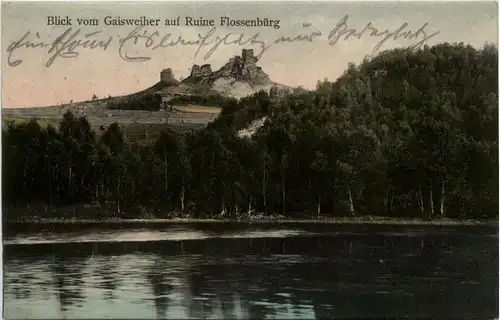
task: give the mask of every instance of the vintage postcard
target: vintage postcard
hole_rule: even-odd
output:
[[[494,2],[86,2],[2,2],[2,36],[2,149],[3,315],[5,319],[310,319],[449,318],[498,319],[498,5]]]

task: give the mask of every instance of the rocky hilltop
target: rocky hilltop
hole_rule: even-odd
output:
[[[236,56],[232,58],[221,68],[213,73],[210,63],[202,66],[193,65],[190,76],[183,81],[185,83],[208,85],[212,85],[222,78],[228,80],[235,82],[239,81],[248,83],[251,86],[272,84],[271,83],[269,76],[259,67],[256,64],[258,60],[254,55],[253,49],[243,49],[241,56]]]
[[[224,95],[239,98],[249,95],[261,90],[268,90],[274,86],[284,89],[288,87],[273,82],[267,74],[257,64],[258,60],[252,49],[243,49],[241,56],[238,55],[232,58],[224,65],[220,69],[213,71],[210,64],[198,65],[196,64],[192,66],[189,77],[181,81],[176,80],[172,71],[170,68],[163,70],[160,75],[160,82],[145,91],[152,93],[160,93],[164,92],[184,94],[196,94],[202,91],[214,91]]]

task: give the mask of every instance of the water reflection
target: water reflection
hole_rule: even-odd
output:
[[[103,262],[101,262],[102,268],[94,270],[93,275],[94,278],[99,279],[100,283],[95,286],[102,289],[104,294],[103,294],[102,298],[106,300],[112,300],[116,299],[116,291],[120,283],[119,282],[117,266],[116,259],[115,257],[105,257]]]
[[[169,283],[166,282],[162,274],[160,274],[152,270],[147,277],[149,281],[152,289],[154,304],[155,304],[156,314],[158,318],[165,318],[167,309],[168,308],[169,300],[168,294],[172,287]]]
[[[21,245],[5,245],[5,316],[10,319],[19,318],[192,318],[261,319],[265,318],[310,319],[405,317],[462,317],[492,318],[497,316],[498,294],[498,243],[495,237],[471,237],[458,234],[412,236],[388,235],[330,234],[305,237],[234,239],[216,237],[200,240],[108,243],[110,242]]]

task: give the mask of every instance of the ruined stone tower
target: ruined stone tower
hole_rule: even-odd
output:
[[[171,82],[176,82],[175,78],[174,77],[173,72],[171,68],[168,68],[161,71],[160,80],[161,81],[170,83]]]
[[[194,64],[192,67],[190,75],[192,77],[199,77],[201,74],[201,70],[199,65]]]
[[[249,61],[254,59],[256,60],[254,56],[254,50],[252,49],[243,49],[242,52],[242,59],[245,61]]]

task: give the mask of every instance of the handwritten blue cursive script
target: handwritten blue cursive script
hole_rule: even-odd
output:
[[[261,48],[257,57],[260,57],[270,47],[263,40],[259,39],[260,33],[256,33],[248,37],[243,33],[228,33],[223,36],[215,36],[216,27],[212,27],[205,35],[198,34],[198,39],[194,40],[187,40],[182,35],[174,36],[170,33],[162,35],[158,31],[150,32],[143,26],[139,26],[121,40],[120,38],[119,54],[122,59],[133,62],[150,60],[151,58],[146,56],[138,57],[133,57],[127,54],[125,49],[128,44],[132,44],[135,46],[142,46],[153,51],[162,48],[182,46],[196,46],[197,48],[194,57],[198,55],[202,48],[209,48],[203,59],[206,60],[222,45],[235,45],[242,46],[247,45],[252,46],[257,45]]]
[[[388,39],[392,39],[394,40],[405,39],[418,41],[411,46],[413,48],[417,48],[421,46],[430,39],[440,33],[440,30],[432,33],[425,32],[428,25],[426,21],[418,30],[412,31],[409,27],[408,23],[404,23],[400,26],[393,30],[386,29],[382,31],[382,30],[376,27],[369,21],[360,31],[354,28],[349,28],[348,23],[348,15],[345,15],[335,26],[330,32],[328,38],[330,47],[334,45],[343,37],[345,41],[353,38],[360,39],[364,36],[374,37],[380,39],[380,40],[375,46],[372,53],[376,53]]]
[[[136,27],[124,37],[103,35],[101,30],[89,32],[84,32],[80,29],[69,27],[51,41],[42,38],[38,32],[27,31],[17,40],[11,41],[7,49],[7,62],[10,67],[17,67],[25,61],[18,57],[28,49],[45,51],[48,56],[45,66],[50,68],[58,58],[78,58],[82,50],[93,51],[105,51],[114,46],[117,50],[120,58],[129,62],[142,62],[152,60],[148,52],[162,49],[184,47],[194,47],[196,50],[194,55],[195,59],[201,52],[205,52],[202,59],[207,60],[221,47],[230,45],[256,47],[256,57],[259,58],[272,47],[289,43],[301,43],[305,44],[322,41],[333,47],[340,41],[347,41],[370,37],[379,39],[374,48],[373,53],[379,51],[387,40],[406,40],[412,42],[410,47],[417,48],[421,46],[433,37],[440,33],[439,31],[429,32],[427,22],[415,29],[411,29],[407,22],[393,29],[382,29],[369,22],[359,30],[348,25],[349,18],[346,14],[325,35],[319,30],[309,31],[310,23],[303,23],[305,33],[290,35],[280,35],[273,40],[265,40],[259,32],[250,34],[240,33],[227,33],[217,36],[217,28],[213,27],[203,34],[199,34],[191,39],[186,38],[182,34],[162,33],[157,30],[151,30],[143,26]],[[142,54],[131,54],[138,51]]]
[[[7,57],[8,65],[15,67],[24,62],[20,59],[16,60],[13,55],[17,50],[22,48],[35,49],[35,48],[48,49],[49,58],[46,63],[46,67],[49,68],[54,62],[57,57],[66,58],[74,58],[79,56],[79,52],[75,51],[79,48],[95,49],[99,48],[105,50],[109,47],[113,40],[113,37],[101,39],[94,38],[99,35],[102,31],[96,31],[84,34],[78,29],[74,31],[70,28],[68,28],[52,42],[41,41],[39,33],[35,33],[35,39],[29,39],[33,35],[31,31],[26,32],[19,40],[11,42],[7,49]]]

